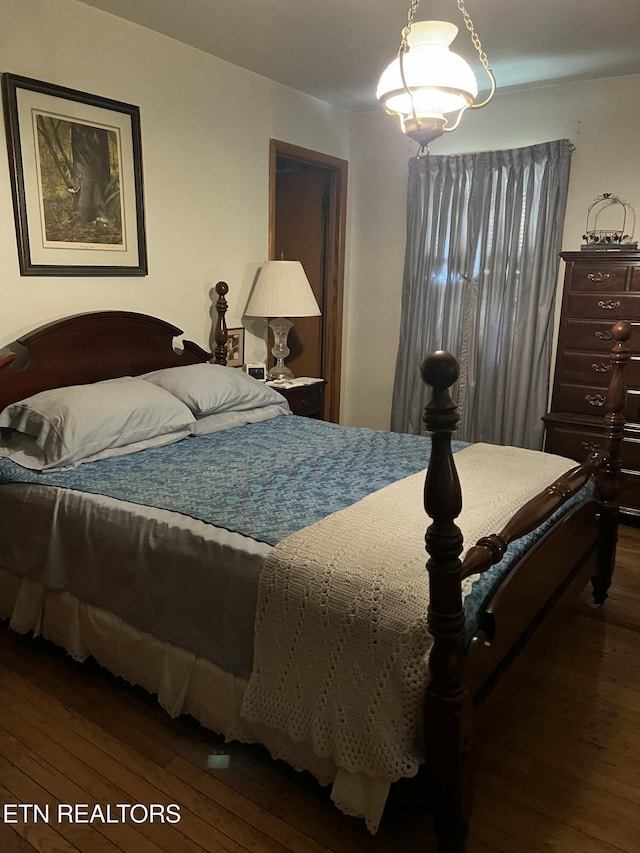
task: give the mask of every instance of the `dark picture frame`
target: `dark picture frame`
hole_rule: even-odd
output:
[[[227,345],[227,361],[226,365],[229,367],[242,367],[244,360],[244,333],[245,331],[243,327],[227,329],[228,334]]]
[[[52,84],[3,72],[2,92],[20,271],[22,275],[77,276],[140,276],[148,273],[144,211],[140,116],[136,106]]]

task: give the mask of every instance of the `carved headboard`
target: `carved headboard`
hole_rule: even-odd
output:
[[[129,375],[137,375],[163,368],[211,361],[212,354],[189,340],[182,341],[180,351],[174,345],[175,339],[182,334],[182,330],[166,321],[146,314],[122,311],[104,311],[80,314],[55,321],[39,328],[18,339],[17,343],[26,350],[26,364],[21,366],[23,359],[8,355],[0,360],[0,409],[13,402],[50,388],[89,383]],[[215,362],[225,364],[227,333],[225,321],[227,284],[220,281],[215,287],[219,297],[216,303],[217,319],[215,331],[216,350]]]

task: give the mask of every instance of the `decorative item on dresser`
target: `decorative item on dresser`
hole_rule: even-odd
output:
[[[546,426],[545,450],[583,461],[594,449],[604,444],[602,417],[605,410],[607,385],[612,365],[608,358],[612,340],[611,323],[621,319],[628,320],[636,330],[640,330],[640,252],[613,250],[594,252],[562,252],[566,268],[551,410],[544,418]],[[621,449],[622,474],[620,484],[620,504],[622,513],[640,520],[640,358],[636,355],[630,361],[626,375],[628,389],[625,413],[626,418]]]

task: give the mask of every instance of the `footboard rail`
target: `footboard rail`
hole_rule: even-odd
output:
[[[472,575],[482,573],[501,561],[509,545],[513,542],[536,529],[584,486],[594,474],[600,471],[606,460],[605,454],[600,450],[595,450],[585,462],[567,472],[521,507],[500,532],[483,537],[466,552],[461,568],[461,578],[464,579]]]

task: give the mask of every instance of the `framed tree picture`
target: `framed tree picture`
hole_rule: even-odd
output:
[[[3,100],[20,269],[22,275],[83,276],[111,276],[146,275],[147,267],[139,109],[135,106],[32,79],[5,73],[2,77]]]

